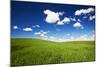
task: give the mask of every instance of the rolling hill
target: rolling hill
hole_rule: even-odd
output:
[[[11,66],[17,66],[32,65],[50,64],[66,63],[79,62],[84,62],[95,61],[95,41],[80,41],[64,42],[57,42],[49,41],[38,39],[22,38],[12,38],[11,41]]]

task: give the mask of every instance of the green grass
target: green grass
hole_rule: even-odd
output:
[[[95,61],[95,41],[77,41],[73,42],[75,41],[71,42],[56,42],[48,41],[37,39],[31,39],[18,38],[14,39],[11,39],[11,65],[14,66],[32,65],[48,64],[52,64],[65,63],[80,62],[84,62]]]

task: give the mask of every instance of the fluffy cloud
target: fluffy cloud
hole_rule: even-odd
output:
[[[89,19],[91,21],[95,19],[95,16],[90,16]]]
[[[66,17],[61,21],[64,23],[69,23],[70,22],[70,18]]]
[[[40,35],[42,33],[38,32],[33,33],[36,35]]]
[[[46,9],[48,10],[43,11],[45,12],[43,13],[47,15],[45,21],[48,23],[55,23],[60,20],[59,16],[64,14],[60,12],[54,12],[50,10]]]
[[[64,12],[58,12],[59,15],[63,16]]]
[[[38,35],[42,37],[47,37],[46,34],[49,33],[42,30],[38,32],[33,33],[35,34],[33,35]]]
[[[32,31],[32,28],[23,28],[23,31]]]
[[[48,10],[43,11],[45,12],[43,13],[47,15],[45,21],[48,23],[56,23],[58,25],[64,25],[66,22],[68,24],[70,22],[70,18],[66,17],[65,16],[63,20],[60,20],[60,16],[63,16],[64,12],[54,12],[50,10],[46,9]]]
[[[65,24],[61,21],[59,21],[58,20],[57,25],[63,25]]]
[[[75,22],[77,23],[73,24],[73,27],[78,28],[79,28],[83,29],[83,27],[80,22]]]
[[[76,21],[76,19],[74,18],[70,18],[71,21]]]
[[[70,20],[70,18],[66,17],[62,20],[57,22],[57,25],[64,25],[65,23],[69,24]]]
[[[82,9],[75,11],[75,15],[79,15],[86,14],[93,12],[94,12],[94,8],[89,8],[87,9]]]
[[[13,29],[18,29],[18,26],[13,26]]]

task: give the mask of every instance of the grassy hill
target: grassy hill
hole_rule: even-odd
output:
[[[75,41],[71,42],[55,42],[43,40],[37,39],[29,39],[21,38],[17,38],[15,39],[11,39],[11,65],[14,66],[32,65],[48,64],[64,63],[75,62],[82,62],[95,61],[95,41],[77,41],[73,42]]]

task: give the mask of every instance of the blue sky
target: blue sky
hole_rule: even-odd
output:
[[[93,6],[74,5],[66,4],[56,4],[46,3],[30,2],[13,1],[11,3],[11,37],[14,38],[37,38],[49,40],[56,41],[64,41],[81,40],[94,40],[95,34],[95,7]]]

